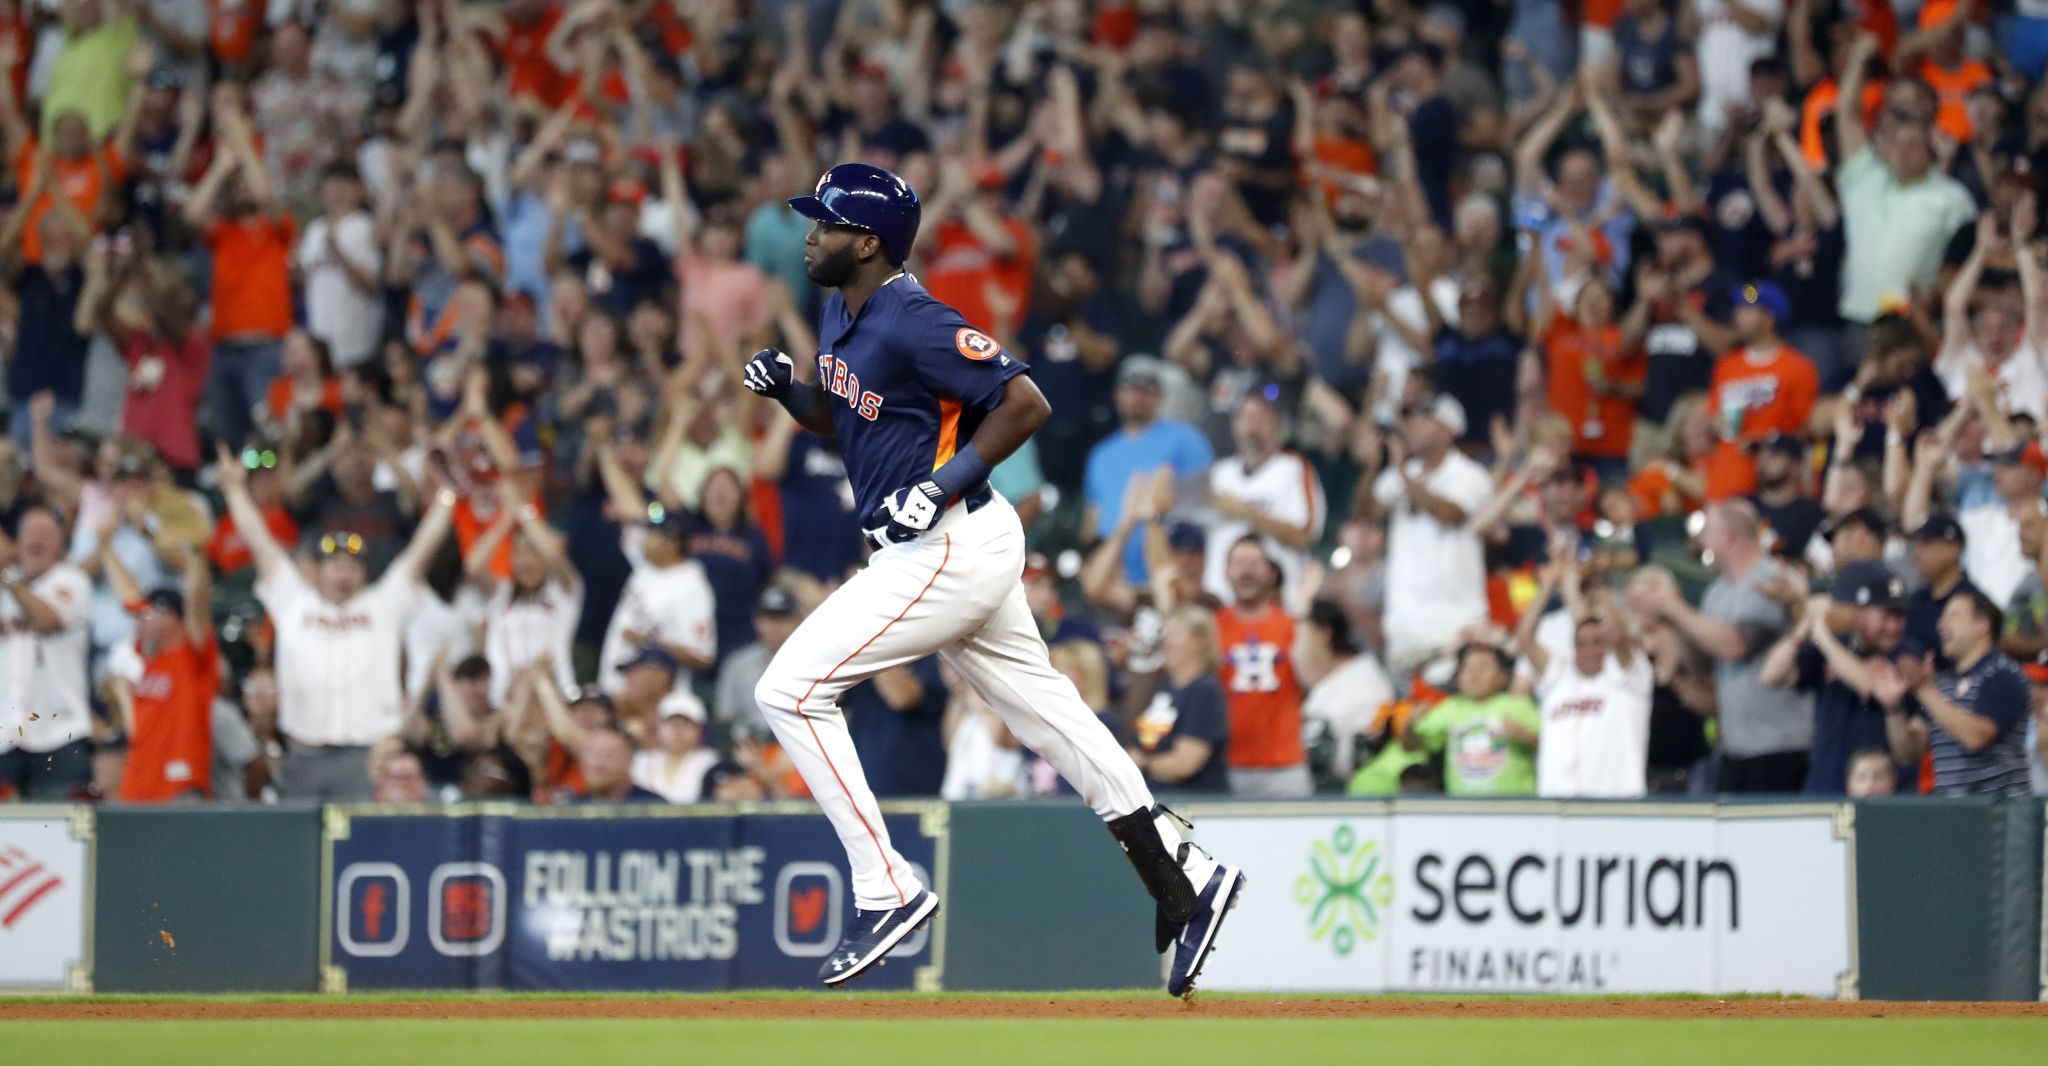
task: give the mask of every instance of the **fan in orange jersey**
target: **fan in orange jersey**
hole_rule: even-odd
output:
[[[1755,460],[1744,448],[1775,434],[1801,437],[1820,391],[1817,371],[1806,356],[1781,342],[1776,331],[1789,314],[1789,302],[1781,289],[1769,281],[1740,286],[1732,295],[1736,331],[1744,346],[1721,357],[1713,371],[1708,406],[1720,439],[1706,466],[1706,498],[1709,503],[1749,494],[1755,489]]]
[[[1280,569],[1256,535],[1248,535],[1230,546],[1225,574],[1235,602],[1216,611],[1216,623],[1223,654],[1221,676],[1226,692],[1230,721],[1227,763],[1232,792],[1240,795],[1306,797],[1314,790],[1301,737],[1303,692],[1292,661],[1296,622],[1280,604]]]

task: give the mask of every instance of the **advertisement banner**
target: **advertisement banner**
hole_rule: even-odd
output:
[[[0,808],[0,990],[90,990],[90,952],[87,917],[90,910],[93,813],[89,807],[44,807]]]
[[[326,837],[328,902],[324,984],[331,989],[502,988],[532,990],[714,990],[816,987],[816,971],[852,917],[851,891],[838,838],[813,807],[774,813],[707,813],[703,811],[453,808],[447,813],[392,813],[374,808],[329,808]],[[943,806],[885,805],[885,823],[893,843],[930,883],[941,884],[945,814]],[[940,974],[935,927],[913,935],[861,984],[876,989],[936,988]]]
[[[1249,882],[1225,937],[1260,950],[1220,952],[1203,979],[1206,987],[1223,990],[1594,993],[1781,993],[1854,999],[1856,992],[1853,809],[1846,805],[1775,807],[1514,803],[1479,804],[1271,805],[1194,809],[1198,841],[1244,866]]]

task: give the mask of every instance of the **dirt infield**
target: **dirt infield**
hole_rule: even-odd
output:
[[[1494,999],[1470,1000],[1339,998],[1199,998],[1190,1004],[1167,999],[1056,997],[923,998],[903,996],[820,996],[813,998],[764,998],[420,999],[346,998],[273,1001],[196,1000],[158,1001],[83,1000],[0,1003],[0,1021],[383,1020],[581,1019],[898,1020],[1161,1019],[1195,1017],[1222,1019],[1377,1019],[1400,1018],[1509,1019],[1787,1019],[2048,1017],[2048,1004],[2019,1002],[1825,1001],[1812,1000]]]

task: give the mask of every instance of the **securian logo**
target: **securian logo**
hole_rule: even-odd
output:
[[[1348,956],[1362,941],[1376,940],[1382,913],[1392,905],[1393,879],[1377,840],[1360,841],[1350,825],[1339,825],[1328,842],[1318,841],[1311,846],[1308,871],[1298,879],[1294,894],[1298,903],[1309,910],[1308,922],[1312,940],[1327,941],[1338,957]]]
[[[30,854],[11,844],[0,849],[0,930],[12,929],[43,899],[63,884],[62,879]]]

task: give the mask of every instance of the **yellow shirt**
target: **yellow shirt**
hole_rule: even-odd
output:
[[[116,128],[126,104],[131,82],[126,66],[127,58],[137,39],[137,22],[132,13],[114,22],[104,22],[93,30],[67,36],[62,49],[50,69],[42,112],[43,135],[49,136],[58,117],[73,109],[83,114],[95,142],[103,139]]]
[[[700,508],[703,485],[712,470],[723,467],[739,473],[743,492],[750,479],[752,467],[752,447],[748,437],[735,426],[726,425],[709,445],[700,445],[686,438],[665,470],[649,469],[649,487],[659,489],[659,484],[652,479],[658,476],[666,477],[668,486],[686,507],[694,511]]]

